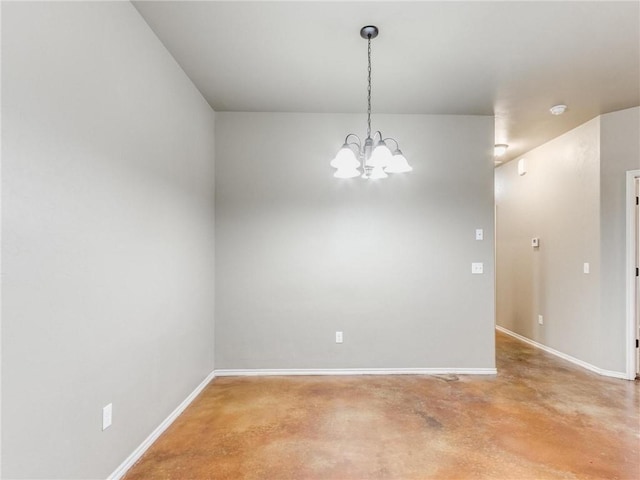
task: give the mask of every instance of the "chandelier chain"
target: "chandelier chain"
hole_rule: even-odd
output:
[[[371,65],[371,33],[368,36],[368,82],[367,99],[368,105],[367,116],[367,138],[370,138],[371,134],[371,74],[372,70]]]

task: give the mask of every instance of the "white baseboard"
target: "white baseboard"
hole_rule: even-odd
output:
[[[175,420],[197,396],[215,377],[215,371],[213,371],[200,383],[178,407],[155,429],[113,473],[109,476],[107,480],[120,480],[126,473],[156,440]]]
[[[559,351],[535,341],[514,332],[503,327],[496,325],[495,329],[526,343],[556,356],[600,375],[628,380],[629,379],[626,373],[602,369],[586,362]]]
[[[358,368],[354,369],[218,369],[214,372],[217,377],[230,376],[298,376],[302,375],[313,376],[323,375],[327,376],[336,375],[444,375],[448,374],[471,375],[494,375],[497,373],[495,368],[402,368],[398,369],[394,368]]]

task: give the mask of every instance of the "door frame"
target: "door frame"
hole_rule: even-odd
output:
[[[636,178],[640,178],[640,170],[632,170],[626,172],[626,264],[626,287],[627,309],[626,356],[627,362],[626,375],[629,380],[635,379],[637,370],[635,341],[637,337],[637,324],[636,307],[637,309],[636,277],[635,272],[636,266],[640,265],[640,259],[636,258],[636,233],[638,229],[636,222]]]

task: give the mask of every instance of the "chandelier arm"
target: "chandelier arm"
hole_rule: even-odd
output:
[[[375,140],[376,135],[378,135],[381,142],[383,139],[383,137],[381,131],[380,132],[379,130],[375,132],[373,137]]]
[[[348,145],[357,145],[359,150],[361,149],[361,141],[358,135],[356,134],[350,133],[345,137],[345,141],[344,143]],[[356,137],[357,141],[358,142],[355,142],[349,143],[348,140],[350,136]]]

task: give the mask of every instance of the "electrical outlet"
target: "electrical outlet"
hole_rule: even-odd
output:
[[[483,263],[472,263],[471,273],[474,274],[483,274]]]
[[[475,239],[478,240],[483,240],[483,229],[476,229],[475,234]]]
[[[538,323],[539,325],[543,325],[544,323],[543,315],[538,315]]]
[[[104,407],[103,406],[102,419],[102,430],[104,430],[111,426],[112,422],[112,403],[111,403]]]
[[[343,332],[341,331],[336,331],[335,338],[336,343],[340,343],[339,344],[343,343]]]

